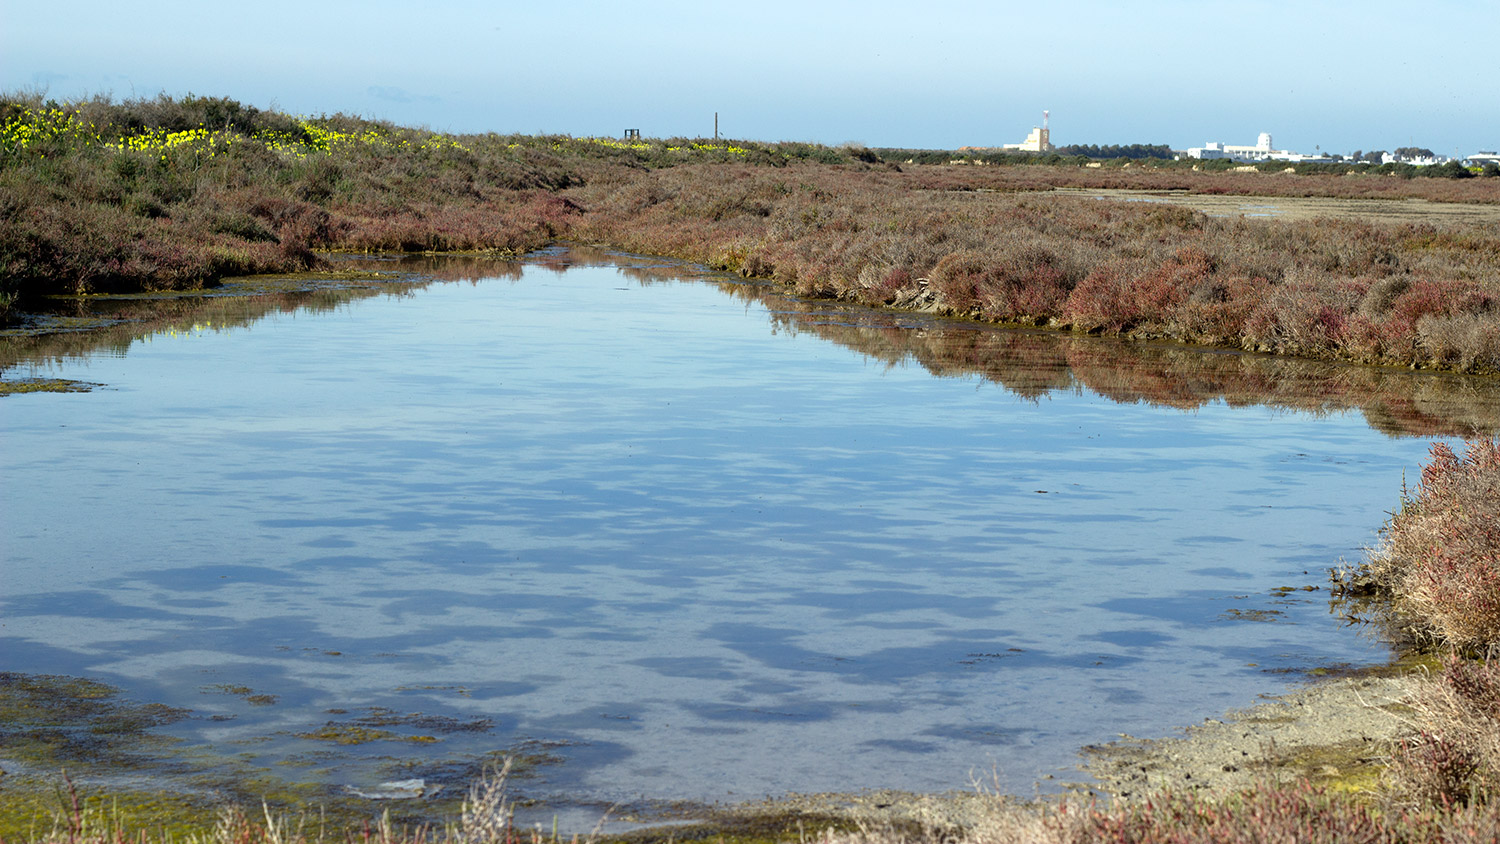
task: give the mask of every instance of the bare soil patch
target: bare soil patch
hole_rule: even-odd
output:
[[[1500,205],[1432,202],[1424,199],[1369,199],[1361,198],[1212,195],[1175,191],[1158,191],[1122,189],[1059,188],[1042,193],[1092,197],[1108,200],[1170,204],[1190,208],[1212,216],[1264,218],[1291,221],[1301,221],[1319,218],[1347,219],[1368,222],[1411,223],[1500,223]]]
[[[1186,728],[1180,736],[1145,740],[1127,736],[1107,745],[1086,747],[1086,769],[1107,793],[1126,799],[1166,787],[1225,792],[1240,790],[1267,778],[1284,781],[1307,780],[1347,791],[1369,790],[1377,784],[1382,763],[1397,736],[1410,728],[1406,683],[1401,678],[1357,676],[1320,681],[1255,706]]]

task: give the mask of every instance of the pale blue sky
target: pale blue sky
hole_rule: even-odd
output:
[[[0,0],[0,89],[44,88],[58,99],[105,92],[117,98],[195,92],[303,114],[343,111],[441,130],[618,135],[629,126],[648,136],[711,135],[717,110],[722,134],[739,138],[939,148],[1019,142],[1050,108],[1054,143],[1254,143],[1257,133],[1271,131],[1276,147],[1306,152],[1425,146],[1445,155],[1500,148],[1500,48],[1494,44],[1500,13],[1498,0],[1303,2],[1268,0],[1013,3],[823,2],[808,0],[573,2],[262,0],[243,3]]]

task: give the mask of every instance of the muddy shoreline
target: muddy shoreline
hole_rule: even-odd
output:
[[[956,830],[972,828],[1001,811],[1042,811],[1066,798],[1131,801],[1165,788],[1197,790],[1218,794],[1240,790],[1267,779],[1289,783],[1303,779],[1340,791],[1365,791],[1377,787],[1384,759],[1392,742],[1410,727],[1405,715],[1406,681],[1388,670],[1316,679],[1299,688],[1182,729],[1178,734],[1153,738],[1122,737],[1114,742],[1082,748],[1081,773],[1092,779],[1068,783],[1062,795],[1031,799],[992,792],[979,777],[972,791],[931,794],[886,790],[852,793],[798,794],[716,810],[705,819],[731,829],[750,818],[796,817],[872,827],[913,825],[930,829]],[[636,836],[652,839],[669,828],[641,830]]]
[[[803,793],[731,805],[649,804],[602,813],[610,821],[602,826],[607,837],[647,841],[774,835],[799,829],[809,832],[830,828],[901,828],[954,831],[977,828],[1001,813],[1040,813],[1068,799],[1112,801],[1140,799],[1166,788],[1221,794],[1247,788],[1261,781],[1308,781],[1338,791],[1367,791],[1378,787],[1383,762],[1393,741],[1410,728],[1405,705],[1407,672],[1423,670],[1409,665],[1395,665],[1351,675],[1316,679],[1295,690],[1181,729],[1177,734],[1146,739],[1123,735],[1116,741],[1082,748],[1079,781],[1062,783],[1061,794],[1034,798],[1000,793],[985,783],[983,771],[975,771],[972,789],[942,793],[924,793],[884,789],[856,792]],[[8,776],[12,802],[26,785],[46,786],[48,777]],[[403,800],[379,801],[392,809],[415,808]],[[199,813],[185,805],[176,807],[178,819]],[[172,795],[160,794],[144,802],[157,807]],[[533,804],[527,814],[547,814],[545,804]],[[11,774],[22,774],[27,768],[6,762]],[[202,820],[212,823],[211,811]]]
[[[1124,736],[1109,744],[1085,747],[1085,770],[1099,781],[1102,792],[1127,800],[1163,788],[1203,790],[1219,793],[1240,790],[1268,777],[1284,781],[1304,779],[1341,790],[1366,790],[1377,785],[1381,763],[1392,741],[1409,728],[1406,684],[1400,677],[1356,676],[1322,680],[1240,710],[1184,728],[1179,735],[1147,739]]]

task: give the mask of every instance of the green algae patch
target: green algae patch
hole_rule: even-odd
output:
[[[0,672],[0,744],[5,758],[53,770],[81,762],[129,767],[138,762],[142,754],[173,742],[169,739],[150,734],[149,730],[181,720],[190,713],[157,703],[138,703],[120,700],[116,688],[94,681],[75,677]]]
[[[84,678],[0,672],[0,767],[5,768],[0,790],[0,840],[26,840],[57,830],[81,829],[99,831],[129,828],[178,834],[211,830],[215,814],[206,799],[170,790],[145,790],[105,783],[104,778],[132,779],[173,750],[176,741],[150,733],[152,729],[187,718],[187,712],[160,704],[123,700],[113,686]],[[55,772],[65,770],[80,772],[76,783]]]
[[[1278,768],[1284,772],[1293,772],[1312,783],[1335,792],[1370,797],[1380,789],[1386,758],[1382,750],[1368,742],[1347,742],[1339,744],[1300,748],[1280,761]]]
[[[479,718],[462,720],[446,716],[430,715],[419,713],[400,713],[387,708],[377,707],[368,710],[368,714],[355,719],[351,722],[359,726],[378,728],[400,726],[443,734],[489,732],[493,727],[493,721],[488,718]]]
[[[1259,622],[1275,622],[1285,613],[1279,610],[1252,609],[1242,610],[1235,608],[1230,608],[1218,617],[1223,620]]]
[[[46,392],[57,393],[77,393],[88,392],[103,385],[95,383],[65,379],[47,378],[12,379],[0,380],[0,396],[17,394]]]
[[[273,694],[259,693],[247,686],[221,683],[203,687],[200,691],[204,694],[223,694],[238,697],[254,706],[268,706],[275,705],[279,700],[279,696]]]
[[[620,834],[606,835],[596,840],[602,842],[620,842],[624,844],[669,844],[673,842],[711,842],[721,844],[801,844],[823,838],[826,833],[856,833],[862,826],[852,818],[833,815],[806,814],[795,810],[767,811],[729,814],[703,822],[650,827]],[[897,835],[890,840],[927,840],[932,832],[918,823],[896,821],[888,828]]]
[[[494,729],[490,720],[370,707],[306,731],[242,737],[217,745],[196,743],[160,733],[160,727],[204,716],[160,704],[128,700],[115,686],[84,678],[0,672],[0,840],[29,840],[61,829],[63,838],[85,818],[88,829],[181,836],[206,832],[236,806],[258,817],[263,805],[277,818],[327,825],[329,830],[357,830],[387,814],[394,824],[439,824],[456,817],[470,785],[510,758],[512,781],[527,781],[542,766],[564,763],[552,750],[567,743],[530,740],[443,755],[448,735],[482,735]],[[204,695],[232,697],[254,706],[264,692],[237,682],[199,687]],[[515,794],[512,804],[533,807],[535,799]]]
[[[345,721],[330,721],[318,729],[294,734],[298,738],[344,745],[354,745],[383,741],[430,744],[442,741],[438,736],[444,734],[489,732],[494,722],[486,718],[463,720],[450,717],[417,713],[400,713],[386,708],[372,708],[365,715]],[[420,732],[416,734],[404,734],[388,728],[403,728]]]
[[[298,738],[344,745],[357,745],[376,741],[401,740],[399,735],[389,730],[375,729],[346,723],[330,722],[315,730],[293,734]]]

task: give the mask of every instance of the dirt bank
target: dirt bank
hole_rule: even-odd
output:
[[[1360,675],[1317,680],[1291,692],[1181,730],[1181,734],[1149,740],[1126,736],[1115,742],[1084,748],[1083,772],[1093,779],[1070,784],[1070,794],[1132,799],[1166,787],[1226,792],[1248,787],[1260,777],[1292,782],[1303,778],[1340,790],[1365,790],[1377,786],[1382,761],[1392,741],[1408,727],[1405,682],[1401,677]],[[1005,813],[1045,811],[1053,799],[1034,800],[993,794],[977,782],[974,791],[931,794],[884,790],[853,793],[799,794],[712,811],[708,827],[733,831],[752,819],[759,825],[777,818],[783,825],[803,818],[810,828],[835,824],[873,828],[974,829]],[[645,830],[636,837],[651,839],[653,830]],[[694,837],[677,829],[677,840]]]
[[[1109,744],[1085,748],[1085,770],[1100,782],[1101,791],[1127,799],[1166,786],[1228,791],[1244,788],[1262,776],[1288,781],[1303,778],[1343,790],[1365,790],[1377,784],[1381,762],[1393,740],[1409,726],[1404,682],[1400,678],[1359,676],[1320,681],[1246,709],[1184,729],[1181,735],[1148,740],[1125,737]]]

